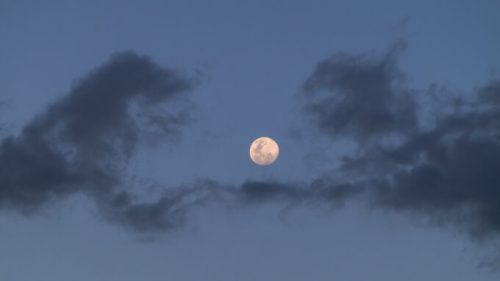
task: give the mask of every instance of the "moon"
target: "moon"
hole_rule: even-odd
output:
[[[252,143],[250,147],[250,152],[249,150],[251,160],[256,164],[265,166],[274,163],[277,159],[279,155],[279,147],[276,141],[268,137],[262,137],[255,139]]]

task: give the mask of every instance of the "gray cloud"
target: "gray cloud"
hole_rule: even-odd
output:
[[[139,202],[127,192],[104,193],[99,196],[96,201],[103,216],[110,221],[117,223],[129,229],[143,233],[155,233],[169,231],[183,226],[186,222],[190,213],[195,209],[215,204],[230,209],[256,206],[268,203],[279,203],[288,206],[310,206],[316,208],[336,209],[343,206],[346,201],[362,194],[364,190],[361,186],[348,183],[336,183],[330,180],[317,180],[311,183],[299,184],[263,181],[247,181],[239,186],[225,186],[215,181],[207,180],[188,186],[166,188],[155,200],[147,202]]]
[[[406,43],[400,42],[381,58],[373,58],[367,55],[354,56],[340,53],[320,62],[303,86],[306,104],[306,110],[315,125],[324,133],[335,137],[346,136],[364,142],[384,135],[393,134],[400,135],[410,133],[417,128],[416,105],[409,89],[404,87],[404,76],[398,67],[397,60],[399,55],[406,47]]]
[[[485,235],[490,234],[498,234],[500,229],[500,150],[499,126],[500,122],[500,108],[488,109],[482,109],[479,104],[466,113],[458,113],[444,117],[438,125],[430,130],[421,132],[414,138],[398,147],[387,149],[381,154],[379,159],[374,159],[372,164],[376,165],[378,161],[392,161],[396,166],[386,177],[375,175],[379,183],[376,187],[376,194],[378,202],[384,206],[398,210],[412,211],[427,215],[433,219],[442,222],[458,223],[466,227],[475,234]]]
[[[292,205],[307,204],[326,206],[332,208],[341,207],[346,201],[363,192],[364,188],[360,185],[349,183],[338,183],[331,179],[317,179],[309,184],[298,184],[274,182],[252,181],[247,181],[238,188],[235,189],[236,197],[244,204],[252,205],[256,204],[260,204],[268,202],[280,202]]]
[[[500,80],[493,80],[487,85],[479,89],[479,95],[482,101],[486,103],[492,103],[498,105],[500,105]]]
[[[185,93],[193,88],[197,83],[195,79],[186,77],[175,70],[162,67],[153,62],[150,58],[130,52],[121,52],[113,55],[107,62],[76,82],[68,94],[52,104],[24,127],[18,135],[7,137],[0,142],[0,207],[14,209],[25,213],[29,213],[48,202],[78,192],[82,192],[94,198],[109,198],[116,186],[120,184],[119,166],[125,164],[141,139],[149,133],[172,134],[185,121],[186,115],[185,111],[164,111],[163,115],[157,110],[165,104],[173,103],[184,99]],[[139,208],[123,199],[119,207],[128,206],[132,209],[123,213],[140,213]]]
[[[355,142],[374,141],[371,145],[365,145],[358,155],[345,158],[339,170],[358,177],[372,203],[379,207],[422,215],[433,221],[446,225],[459,225],[478,236],[499,235],[500,229],[500,89],[498,81],[493,81],[477,90],[475,100],[469,103],[463,102],[451,112],[443,110],[437,115],[433,124],[417,121],[418,103],[410,94],[418,92],[410,89],[396,88],[392,85],[401,85],[400,80],[403,75],[397,69],[397,46],[379,59],[367,60],[363,57],[337,55],[320,63],[305,84],[305,90],[311,96],[305,105],[308,114],[313,117],[313,124],[323,133],[333,138],[349,136]],[[388,144],[382,138],[395,133],[403,136],[399,142]],[[321,89],[322,99],[315,97]]]

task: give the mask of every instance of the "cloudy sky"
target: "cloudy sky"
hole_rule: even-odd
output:
[[[465,1],[231,1],[227,0],[207,1],[55,1],[0,0],[0,280],[222,280],[346,280],[498,280],[500,274],[500,52],[500,4],[493,0]],[[259,136],[270,136],[280,144],[280,158],[271,166],[258,166],[250,161],[248,151],[251,141]]]

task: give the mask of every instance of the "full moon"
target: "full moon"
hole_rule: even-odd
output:
[[[255,139],[252,143],[250,147],[250,157],[253,162],[259,165],[269,165],[276,161],[278,157],[279,153],[279,147],[276,141],[268,137],[262,137]]]

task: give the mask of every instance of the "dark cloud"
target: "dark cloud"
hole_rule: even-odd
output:
[[[397,60],[399,55],[406,47],[406,43],[400,42],[381,58],[373,58],[367,55],[354,56],[340,53],[319,63],[312,74],[305,82],[303,88],[305,93],[306,111],[318,128],[326,134],[335,137],[344,136],[351,137],[362,142],[385,135],[392,134],[400,135],[410,133],[417,127],[416,106],[410,90],[404,87],[404,76],[398,67]]]
[[[380,159],[374,159],[373,166],[379,161],[394,161],[397,165],[392,172],[385,177],[375,175],[381,183],[376,187],[377,200],[384,206],[399,210],[413,211],[424,214],[435,220],[443,222],[458,223],[464,225],[475,234],[498,234],[500,230],[500,147],[499,129],[500,121],[500,111],[481,110],[479,105],[471,112],[445,117],[436,127],[429,131],[423,132],[410,141],[398,147],[389,149],[382,153]]]
[[[253,205],[268,202],[281,202],[294,205],[299,204],[307,204],[314,203],[313,205],[321,204],[322,206],[333,207],[339,207],[343,205],[345,201],[361,193],[363,189],[361,186],[349,183],[338,183],[330,179],[320,179],[308,184],[298,184],[274,182],[250,181],[246,182],[236,189],[237,197],[245,204]]]
[[[4,100],[0,100],[0,117],[3,112],[9,105],[9,103],[8,102]],[[5,125],[2,119],[0,122],[0,136],[3,135],[5,129]]]
[[[148,132],[159,133],[172,133],[185,121],[186,111],[165,110],[162,105],[176,102],[184,99],[184,93],[192,89],[196,84],[196,80],[184,76],[175,70],[162,67],[153,62],[150,58],[130,52],[115,53],[107,62],[76,82],[68,94],[52,104],[24,127],[18,135],[5,138],[0,143],[0,207],[13,209],[27,213],[36,209],[45,203],[78,192],[82,192],[94,198],[108,198],[115,192],[114,187],[120,184],[119,168],[126,162],[140,141]],[[138,217],[144,212],[138,205],[126,204],[128,200],[122,199],[119,207],[127,206],[131,209],[122,212]]]
[[[182,199],[187,194],[186,190],[175,190],[168,194],[164,194],[154,202],[139,202],[128,193],[122,192],[112,195],[111,200],[100,201],[100,209],[105,218],[111,221],[115,222],[139,232],[154,232],[170,230],[178,227],[184,224],[186,217],[188,206]]]
[[[493,81],[477,90],[476,97],[472,102],[449,105],[455,110],[438,112],[433,122],[418,121],[416,98],[410,94],[418,91],[401,88],[401,73],[398,69],[397,54],[401,47],[397,45],[384,56],[369,61],[363,56],[337,55],[320,63],[304,86],[308,95],[305,107],[313,119],[313,123],[320,131],[333,138],[349,136],[354,141],[376,140],[375,144],[366,146],[356,155],[344,158],[339,171],[347,171],[362,183],[373,204],[379,207],[422,215],[434,222],[458,225],[466,228],[474,234],[484,235],[498,235],[500,231],[500,163],[500,82]],[[382,141],[384,137],[394,133],[405,136],[401,141],[390,144]]]
[[[130,229],[143,233],[155,233],[172,230],[184,225],[191,211],[198,208],[215,204],[230,209],[256,206],[268,203],[279,203],[290,207],[302,205],[317,208],[333,209],[343,206],[346,201],[363,193],[363,188],[357,185],[345,183],[336,183],[330,180],[318,180],[308,184],[287,183],[260,181],[247,181],[239,186],[224,186],[214,181],[204,181],[188,186],[166,188],[154,201],[141,202],[126,192],[103,194],[97,199],[102,215],[107,219]]]
[[[488,85],[483,87],[479,89],[479,95],[482,100],[486,103],[492,103],[496,105],[500,105],[500,80],[493,80],[495,81],[491,81]]]

